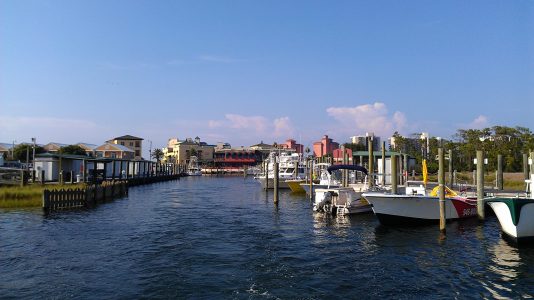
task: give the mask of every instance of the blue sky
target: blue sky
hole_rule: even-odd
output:
[[[36,136],[39,142],[75,143],[81,141],[99,144],[112,137],[129,134],[151,140],[154,148],[164,146],[168,138],[200,137],[210,143],[225,141],[237,146],[284,140],[292,137],[308,145],[326,133],[342,143],[352,136],[371,131],[386,137],[397,130],[405,134],[426,131],[435,136],[450,137],[457,129],[501,125],[534,127],[534,1],[190,1],[46,1],[2,0],[0,4],[0,142],[27,141]]]

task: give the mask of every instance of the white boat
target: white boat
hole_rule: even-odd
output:
[[[191,156],[190,159],[187,169],[187,170],[186,174],[189,176],[200,176],[202,175],[202,171],[198,164],[198,161],[196,156]]]
[[[533,180],[526,180],[527,184],[527,195],[530,194],[530,197],[519,197],[511,198],[502,197],[488,198],[486,201],[495,213],[499,221],[503,233],[517,243],[530,242],[534,242],[534,196],[532,192],[528,193],[528,188],[530,185],[530,192],[534,187]]]
[[[264,173],[256,177],[261,184],[262,188],[266,188],[266,186],[270,189],[274,188],[274,164],[277,160],[279,163],[279,172],[278,181],[280,189],[288,189],[289,187],[285,180],[292,179],[304,179],[306,176],[305,162],[300,154],[295,153],[289,154],[285,152],[277,153],[279,152],[271,152],[267,160],[267,179]]]
[[[403,225],[408,226],[438,223],[440,219],[439,198],[437,195],[427,195],[424,186],[417,187],[399,187],[399,191],[405,194],[394,194],[382,192],[371,192],[363,193],[363,197],[373,206],[373,211],[381,223],[387,225]],[[460,197],[454,194],[451,190],[447,188],[448,194],[446,194],[445,203],[446,220],[460,219],[477,216],[477,211],[476,200]]]
[[[340,183],[339,179],[332,176],[326,169],[332,165],[328,163],[318,163],[314,165],[314,174],[319,174],[319,180],[313,182],[312,189],[311,193],[314,194],[316,189],[320,188],[339,187]],[[310,192],[309,178],[308,181],[300,184],[308,196]]]
[[[313,210],[317,212],[322,212],[341,215],[371,212],[373,207],[366,200],[362,198],[362,193],[367,190],[367,181],[362,183],[352,183],[347,187],[335,187],[329,186],[325,188],[321,187],[315,188],[314,203]],[[331,176],[332,171],[337,170],[350,170],[362,172],[367,175],[367,170],[363,167],[351,165],[336,165],[328,168],[327,171]]]

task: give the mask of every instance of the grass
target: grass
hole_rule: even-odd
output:
[[[71,185],[30,185],[22,187],[18,186],[6,186],[0,187],[0,208],[10,208],[33,207],[37,207],[41,206],[42,202],[42,197],[44,189],[69,189],[84,188],[84,184],[73,184]]]

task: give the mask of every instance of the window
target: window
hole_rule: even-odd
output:
[[[124,142],[120,142],[120,144],[124,146],[126,144]]]
[[[136,141],[135,143],[135,147],[140,147],[140,141]]]
[[[140,156],[140,150],[135,150],[135,156]]]
[[[116,153],[114,152],[111,153],[111,158],[116,158]]]
[[[129,146],[133,147],[134,143],[133,142],[129,142]]]

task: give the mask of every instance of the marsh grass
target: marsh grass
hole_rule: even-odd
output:
[[[73,184],[71,185],[30,185],[22,187],[18,186],[14,186],[0,187],[0,208],[34,207],[41,206],[42,202],[42,198],[43,192],[46,189],[52,190],[53,189],[70,189],[83,188],[86,186],[83,184]]]

